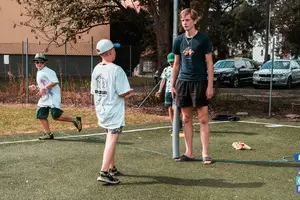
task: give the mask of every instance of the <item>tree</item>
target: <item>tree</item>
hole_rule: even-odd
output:
[[[300,2],[295,0],[282,0],[284,1],[279,1],[276,5],[275,9],[277,12],[275,14],[275,20],[277,21],[276,26],[280,33],[282,34],[283,38],[282,44],[283,52],[289,52],[293,55],[298,56],[300,55],[300,42],[299,38],[300,26],[300,15],[299,11],[300,7]]]
[[[77,41],[79,35],[90,30],[91,28],[102,25],[113,23],[114,18],[111,18],[112,13],[117,10],[127,10],[122,3],[124,0],[63,0],[15,0],[24,7],[24,12],[21,14],[30,18],[29,19],[19,24],[33,28],[32,29],[32,33],[36,34],[36,38],[41,38],[51,43],[56,43],[57,45],[61,45],[69,41]],[[157,61],[158,65],[158,69],[162,69],[164,61],[171,48],[170,42],[171,40],[171,33],[172,28],[170,24],[170,20],[172,8],[172,1],[168,0],[159,0],[155,1],[151,0],[141,0],[141,3],[151,15],[154,22],[153,26],[156,37],[157,52],[158,56]]]

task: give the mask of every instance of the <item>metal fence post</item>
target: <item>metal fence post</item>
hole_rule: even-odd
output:
[[[91,76],[93,71],[94,63],[93,57],[94,55],[94,40],[92,36],[91,38],[91,71],[90,78]],[[92,105],[93,107],[93,95],[91,95],[91,105],[92,109],[93,109]]]
[[[271,112],[272,100],[272,92],[273,78],[273,74],[274,62],[274,58],[275,42],[275,38],[273,37],[272,52],[272,61],[271,74],[270,83],[270,87],[269,102],[269,117],[271,116]]]
[[[27,105],[29,102],[29,83],[28,68],[28,63],[29,65],[28,61],[29,63],[28,54],[28,37],[26,40],[26,56],[25,58],[26,62],[25,60],[26,64],[26,76],[25,74],[26,78],[26,86],[25,84],[26,90],[26,101]]]
[[[129,53],[130,51],[130,73],[129,77],[132,77],[132,47],[130,44],[129,49],[130,47],[129,51],[130,49]]]

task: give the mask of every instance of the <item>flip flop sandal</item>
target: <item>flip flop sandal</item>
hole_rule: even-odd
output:
[[[177,159],[175,160],[178,162],[183,162],[194,161],[198,161],[194,158],[192,158],[185,156],[187,155],[183,155],[181,156]]]
[[[206,165],[212,164],[212,162],[213,162],[211,157],[207,156],[203,158],[203,164]]]

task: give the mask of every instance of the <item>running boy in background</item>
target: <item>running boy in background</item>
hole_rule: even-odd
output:
[[[73,123],[80,133],[82,128],[81,117],[71,117],[63,114],[63,110],[60,109],[61,103],[61,93],[60,88],[58,84],[59,82],[55,72],[46,66],[46,62],[47,60],[44,54],[38,52],[33,60],[37,69],[38,69],[36,77],[37,86],[33,85],[29,86],[30,91],[40,90],[37,94],[40,98],[38,102],[36,114],[36,118],[40,120],[42,126],[45,132],[44,135],[39,138],[41,140],[54,139],[53,133],[50,130],[48,119],[49,111],[50,111],[53,119],[55,120],[69,122]]]
[[[125,124],[125,97],[134,91],[131,89],[126,75],[121,67],[113,63],[116,57],[115,47],[119,47],[119,44],[113,44],[110,40],[104,39],[97,42],[96,50],[103,60],[93,70],[91,81],[91,92],[94,96],[94,103],[99,126],[105,128],[107,133],[106,137],[105,148],[103,154],[103,160],[98,179],[98,181],[114,184],[118,184],[119,180],[113,176],[119,173],[115,166],[115,159],[116,145],[119,135],[122,131],[122,128]]]
[[[166,85],[165,90],[165,98],[164,105],[168,110],[169,115],[171,123],[172,125],[173,123],[174,113],[172,104],[175,104],[173,98],[172,99],[171,87],[172,75],[172,71],[174,63],[174,57],[176,56],[172,52],[167,55],[167,60],[169,64],[169,66],[165,68],[164,69],[161,75],[162,81],[161,81],[159,89],[157,93],[156,92],[156,97],[160,97],[160,96],[165,85]],[[182,133],[181,132],[179,136],[182,138],[184,137],[184,134]],[[180,129],[182,129],[182,122],[180,119]],[[171,132],[173,126],[171,126]]]

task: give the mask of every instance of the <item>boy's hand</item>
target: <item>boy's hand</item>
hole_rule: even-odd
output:
[[[29,89],[31,92],[36,90],[37,89],[36,85],[33,84],[29,86]]]
[[[174,87],[171,88],[172,98],[175,99],[176,95],[176,88]]]
[[[157,91],[159,92],[156,92],[155,96],[158,98],[160,97],[161,93],[161,91]]]
[[[207,87],[206,93],[207,99],[211,99],[213,97],[214,93],[213,88],[211,87]]]

